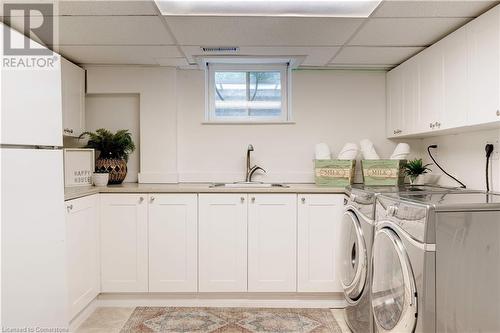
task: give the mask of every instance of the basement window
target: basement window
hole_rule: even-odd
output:
[[[211,123],[284,123],[290,121],[289,102],[289,64],[272,64],[206,63],[206,89],[207,93],[206,110],[206,122]]]

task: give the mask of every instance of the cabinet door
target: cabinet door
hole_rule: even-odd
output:
[[[197,287],[197,194],[151,194],[149,198],[149,292],[197,292]]]
[[[343,292],[338,275],[338,270],[340,266],[337,260],[337,255],[339,247],[339,230],[343,212],[343,195],[337,194],[325,195],[319,194],[303,195],[299,194],[298,211],[298,292]]]
[[[388,72],[386,77],[387,101],[386,130],[387,137],[396,137],[402,129],[404,123],[403,106],[403,73],[402,68],[398,67]]]
[[[441,115],[443,110],[444,103],[443,98],[444,93],[443,86],[443,64],[442,47],[439,45],[433,45],[420,53],[417,57],[419,64],[419,106],[417,112],[416,123],[416,131],[419,133],[428,132],[437,129],[441,126],[442,119]]]
[[[400,65],[402,69],[403,101],[403,115],[401,120],[402,122],[399,127],[400,131],[398,135],[405,135],[412,134],[415,130],[417,111],[418,113],[420,107],[419,102],[420,95],[419,84],[420,77],[419,74],[419,63],[417,59],[413,58]]]
[[[63,129],[63,135],[68,136],[77,137],[84,131],[85,123],[85,70],[63,58],[61,58],[62,91]]]
[[[256,194],[249,195],[250,199],[248,213],[248,292],[296,292],[296,254],[297,240],[296,235],[297,229],[296,194]]]
[[[1,136],[0,144],[19,145],[33,145],[62,146],[61,71],[60,56],[54,53],[55,59],[52,67],[42,68],[14,68],[10,69],[6,66],[2,66],[0,77],[1,82],[0,103]],[[26,37],[0,22],[0,34],[10,33],[12,45],[23,45]],[[0,54],[3,54],[3,41],[0,46]],[[33,41],[28,41],[32,44],[42,47],[41,45]]]
[[[444,92],[443,101],[444,105],[442,117],[442,129],[453,128],[466,125],[467,117],[468,96],[467,87],[467,55],[466,34],[465,27],[462,28],[445,37],[440,43],[442,44],[443,62],[443,82]]]
[[[247,290],[247,194],[199,194],[199,292],[242,292]]]
[[[98,195],[94,195],[65,202],[66,210],[67,268],[68,275],[69,313],[71,319],[89,304],[99,293],[99,232]]]
[[[414,133],[416,117],[419,108],[419,63],[415,59],[411,59],[391,71],[387,75],[387,102],[386,131],[387,137],[391,138]]]
[[[475,124],[486,123],[500,120],[499,94],[500,86],[500,7],[498,6],[469,23],[466,27],[468,55],[468,88],[469,92],[468,121],[470,125]]]
[[[101,201],[101,288],[103,292],[144,292],[148,290],[148,256],[147,233],[147,209],[146,194],[101,194]]]

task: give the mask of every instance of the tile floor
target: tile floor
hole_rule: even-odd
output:
[[[96,309],[92,315],[79,327],[76,333],[119,333],[122,328],[129,318],[134,310],[134,308],[116,307],[102,307]],[[342,309],[332,309],[331,311],[340,328],[342,329],[342,333],[350,333],[350,331],[346,325]]]

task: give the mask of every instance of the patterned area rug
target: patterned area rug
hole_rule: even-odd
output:
[[[189,332],[198,333],[227,333],[231,332],[252,333],[341,333],[341,329],[335,320],[329,309],[285,309],[263,308],[194,308],[172,307],[137,307],[122,329],[120,333],[185,333]]]

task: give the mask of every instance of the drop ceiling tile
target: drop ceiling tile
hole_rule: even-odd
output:
[[[330,64],[326,67],[332,68],[345,69],[360,69],[381,70],[386,71],[391,69],[395,67],[394,65],[386,64]]]
[[[79,64],[137,64],[142,65],[147,64],[158,65],[157,59],[166,58],[177,58],[182,57],[176,46],[126,46],[83,46],[61,46],[58,51],[65,57]]]
[[[162,22],[160,17],[154,16],[61,16],[58,21],[59,27],[59,45],[165,45],[174,44],[173,40]]]
[[[455,30],[469,21],[467,18],[371,18],[360,30],[349,43],[349,45],[358,46],[427,46],[435,42]]]
[[[158,65],[163,66],[181,67],[188,66],[189,64],[186,59],[187,58],[157,58],[155,59]]]
[[[235,55],[250,56],[305,56],[305,58],[301,65],[308,66],[321,66],[326,65],[331,58],[340,47],[262,47],[242,46]],[[209,53],[209,54],[202,52],[200,46],[180,46],[188,58],[190,63],[196,62],[195,57],[198,56],[211,56],[228,55],[228,53]]]
[[[397,65],[424,49],[423,47],[345,47],[336,55],[331,64],[348,64],[371,65]]]
[[[91,1],[58,1],[58,14],[61,15],[157,15],[157,11],[156,6],[153,0],[133,1],[107,1],[109,0]]]
[[[400,0],[396,1],[383,1],[372,16],[373,17],[472,17],[476,17],[493,6],[499,3],[499,1],[486,1],[472,0],[460,1],[461,0],[429,1]]]
[[[201,17],[171,16],[166,18],[173,34],[181,45],[230,46],[234,45],[239,46],[336,46],[341,45],[350,37],[363,21],[365,19],[353,18],[272,17]]]

